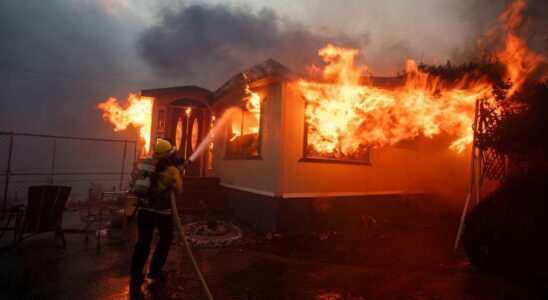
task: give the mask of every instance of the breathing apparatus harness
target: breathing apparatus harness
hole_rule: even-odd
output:
[[[174,156],[176,149],[169,140],[159,139],[156,144],[153,156],[145,158],[145,159],[137,165],[138,172],[137,177],[130,191],[138,198],[135,204],[137,207],[169,209],[169,195],[170,189],[160,192],[157,190],[157,186],[159,174],[165,170],[166,165],[173,164],[180,170],[189,165],[189,162],[185,162],[184,164]],[[158,207],[158,204],[164,204],[165,207]]]

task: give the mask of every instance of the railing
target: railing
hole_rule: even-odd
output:
[[[0,132],[0,190],[2,217],[10,206],[26,203],[26,194],[29,186],[42,184],[69,185],[73,187],[69,204],[88,200],[90,188],[96,190],[98,194],[104,190],[111,190],[115,187],[122,191],[129,184],[131,172],[137,157],[138,145],[136,141],[128,140],[104,139],[8,132]]]

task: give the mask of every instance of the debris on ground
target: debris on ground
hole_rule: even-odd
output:
[[[317,237],[320,241],[324,241],[329,239],[331,237],[337,234],[337,231],[332,230],[329,230],[325,231],[313,233],[313,235]]]
[[[377,225],[377,221],[372,217],[364,214],[364,215],[361,216],[361,220],[363,225],[366,230],[371,228]]]

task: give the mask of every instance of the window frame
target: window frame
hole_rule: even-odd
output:
[[[370,154],[371,150],[370,148],[367,148],[366,153],[366,160],[348,160],[337,158],[325,158],[310,156],[308,149],[308,124],[306,112],[308,101],[303,96],[302,98],[304,102],[303,119],[304,123],[303,130],[303,152],[302,157],[299,162],[326,163],[337,164],[341,164],[362,165],[371,166]]]
[[[259,122],[258,143],[258,151],[257,155],[249,156],[251,155],[231,154],[228,153],[228,142],[229,144],[228,133],[230,124],[225,125],[227,126],[225,133],[226,140],[224,144],[225,149],[224,154],[223,160],[263,160],[262,153],[263,118],[264,114],[264,103],[266,102],[266,98],[263,98],[259,92],[260,102],[260,118]],[[245,102],[242,101],[242,121],[243,119],[244,112],[243,108],[245,108]],[[239,129],[243,132],[243,127],[244,122],[242,122],[242,128]],[[253,92],[258,93],[256,90],[250,90]]]

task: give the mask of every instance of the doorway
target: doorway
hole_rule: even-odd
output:
[[[174,106],[172,112],[171,140],[175,143],[177,157],[183,161],[189,159],[200,144],[203,138],[204,132],[205,109],[188,106]],[[184,176],[201,176],[202,164],[202,159],[200,157],[195,159],[185,171]]]

